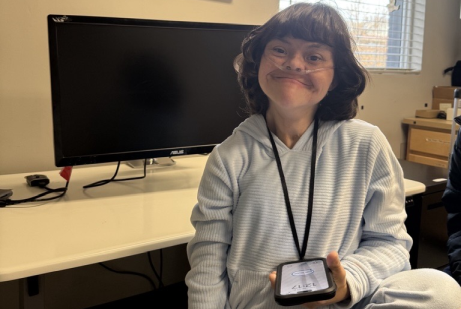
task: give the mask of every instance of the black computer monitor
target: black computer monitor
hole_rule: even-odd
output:
[[[245,105],[233,65],[234,58],[239,54],[242,40],[254,26],[244,25],[149,20],[80,16],[48,15],[48,21],[55,164],[59,166],[77,165],[191,154],[208,153],[231,134],[233,130],[247,116],[242,109]]]

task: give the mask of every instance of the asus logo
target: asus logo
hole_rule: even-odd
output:
[[[173,150],[172,152],[171,150],[170,156],[177,155],[181,155],[185,154],[185,151],[183,150]]]

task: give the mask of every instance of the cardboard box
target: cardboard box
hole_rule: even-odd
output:
[[[440,103],[450,103],[452,108],[453,107],[454,97],[454,90],[461,87],[441,86],[434,86],[433,88],[433,92],[432,109],[439,110],[440,108]]]
[[[415,117],[422,118],[437,118],[437,116],[440,111],[441,110],[436,110],[432,109],[428,110],[427,109],[425,110],[416,110],[415,115]]]

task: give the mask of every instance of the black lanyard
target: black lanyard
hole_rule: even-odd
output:
[[[318,122],[317,116],[315,117],[314,122],[313,143],[312,148],[311,167],[310,182],[309,186],[308,209],[305,231],[303,242],[302,249],[300,247],[292,211],[287,188],[285,177],[283,171],[281,162],[280,157],[271,132],[268,126],[266,120],[266,125],[269,135],[276,161],[282,185],[288,215],[289,219],[290,225],[295,243],[297,248],[300,260],[304,258],[306,252],[312,216],[313,202],[314,188],[315,170],[316,160],[317,144]]]

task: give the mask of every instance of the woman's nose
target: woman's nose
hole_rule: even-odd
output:
[[[300,72],[307,69],[305,67],[305,62],[302,55],[298,54],[294,54],[289,57],[288,57],[283,65],[285,70],[289,71],[293,71]]]

